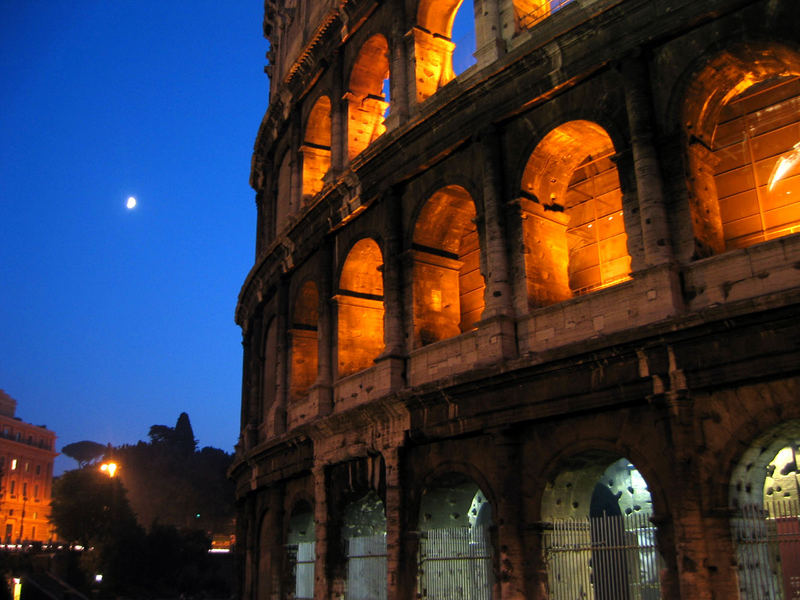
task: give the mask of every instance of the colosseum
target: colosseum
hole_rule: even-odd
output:
[[[241,433],[230,475],[236,481],[241,597],[247,600],[309,599],[324,600],[579,600],[787,600],[800,598],[800,516],[797,457],[800,437],[800,19],[796,0],[266,0],[263,28],[268,41],[269,104],[255,141],[251,174],[257,208],[256,260],[241,289],[235,316],[244,334]]]

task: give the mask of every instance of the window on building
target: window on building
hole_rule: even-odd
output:
[[[36,475],[40,475],[41,473],[41,466],[42,465],[38,464],[36,466]]]
[[[16,483],[13,479],[10,483],[9,490],[10,495],[14,496],[15,492],[15,485]]]
[[[23,497],[27,497],[27,482],[23,482],[22,487],[22,493]]]
[[[30,462],[27,462],[26,460],[25,467],[25,472],[30,472]]]
[[[36,485],[34,487],[34,498],[38,499],[39,497],[39,487],[40,486]]]
[[[17,466],[17,459],[12,459],[11,464],[11,471],[16,470]]]

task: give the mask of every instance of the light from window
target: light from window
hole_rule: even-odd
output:
[[[17,459],[12,459],[11,466],[11,471],[16,470],[17,466]]]

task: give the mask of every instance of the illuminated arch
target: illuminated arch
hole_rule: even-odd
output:
[[[315,103],[309,114],[305,130],[304,140],[301,150],[303,157],[303,195],[305,201],[320,192],[324,184],[323,179],[330,167],[331,159],[331,102],[327,96],[321,96]]]
[[[276,234],[279,234],[285,228],[288,223],[289,217],[293,211],[292,201],[291,168],[291,153],[287,151],[282,157],[278,171],[277,192],[275,216]]]
[[[480,270],[480,249],[477,229],[474,222],[476,215],[474,203],[468,192],[460,186],[449,186],[436,191],[424,205],[416,221],[412,245],[413,267],[413,305],[415,346],[420,346],[458,335],[473,328],[483,312],[485,283]]]
[[[418,590],[427,590],[427,597],[444,598],[468,597],[473,600],[492,600],[494,550],[489,533],[493,525],[492,506],[486,494],[475,481],[463,473],[451,472],[440,475],[422,491],[418,524],[420,535]],[[466,583],[470,595],[466,596],[461,593]]]
[[[308,281],[301,288],[296,299],[292,316],[291,327],[289,331],[291,352],[289,393],[292,400],[304,397],[317,378],[318,354],[318,326],[319,296],[315,282]]]
[[[620,282],[630,277],[630,259],[622,214],[622,198],[617,170],[613,157],[615,151],[610,137],[602,127],[590,121],[576,120],[564,124],[550,131],[537,146],[526,164],[521,183],[523,212],[528,213],[523,225],[528,294],[530,306],[542,306]]]
[[[420,0],[417,12],[417,26],[413,29],[415,53],[416,101],[420,102],[432,95],[441,87],[450,81],[467,66],[474,64],[474,59],[457,66],[458,71],[454,70],[453,57],[456,45],[453,41],[455,18],[459,16],[464,28],[472,30],[458,33],[466,34],[464,43],[469,46],[469,51],[474,52],[474,35],[475,27],[472,0]]]
[[[548,17],[572,0],[513,0],[515,19],[518,30],[524,29],[532,27]]]
[[[348,155],[351,160],[385,132],[384,117],[389,105],[383,93],[384,83],[389,77],[389,49],[387,40],[382,34],[376,34],[369,38],[360,49],[350,75],[348,90],[345,96],[348,102]]]
[[[594,450],[570,457],[558,466],[557,474],[547,484],[542,497],[541,521],[548,524],[544,541],[545,561],[547,565],[549,587],[552,597],[574,597],[578,595],[605,600],[621,600],[640,597],[660,598],[660,558],[656,549],[656,529],[649,519],[653,515],[652,498],[645,479],[628,459],[606,451]]]
[[[341,272],[338,292],[336,297],[338,309],[338,333],[337,338],[338,372],[339,376],[345,376],[370,367],[384,349],[384,316],[382,271],[383,267],[382,253],[377,243],[372,238],[366,238],[359,241],[353,246],[348,254]]]
[[[800,231],[800,54],[777,44],[749,44],[736,46],[719,54],[697,73],[688,87],[683,105],[682,118],[687,145],[689,198],[695,241],[695,256],[700,257],[750,245]]]
[[[277,394],[277,366],[279,362],[277,338],[277,321],[274,317],[268,324],[264,340],[263,357],[262,393],[262,401],[263,413],[261,416],[261,420],[266,423],[269,431],[271,417],[274,413]]]

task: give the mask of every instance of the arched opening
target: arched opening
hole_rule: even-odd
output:
[[[360,153],[376,139],[385,132],[384,118],[389,105],[384,94],[385,83],[389,78],[389,51],[387,39],[379,33],[368,39],[361,48],[351,71],[348,90],[345,96],[348,102],[348,155],[351,160]]]
[[[331,159],[331,102],[327,96],[321,96],[315,103],[309,115],[306,125],[304,140],[300,150],[303,157],[303,199],[307,201],[322,190],[324,183],[323,179],[330,167]]]
[[[374,359],[378,357],[384,348],[384,316],[382,271],[383,263],[381,250],[374,240],[367,238],[361,240],[354,245],[348,254],[341,272],[338,291],[336,298],[338,309],[338,334],[337,339],[338,373],[341,378],[372,366]]]
[[[342,527],[342,536],[345,542],[345,549],[347,561],[347,575],[346,600],[385,600],[387,596],[386,527],[386,518],[383,502],[373,490],[347,505],[344,512]]]
[[[591,121],[575,120],[564,124],[549,132],[537,146],[526,164],[521,183],[521,204],[525,253],[525,266],[529,303],[531,307],[545,306],[568,298],[610,286],[630,278],[630,261],[622,211],[622,197],[617,169],[613,159],[615,152],[611,139],[603,128]]]
[[[281,161],[278,172],[278,180],[276,206],[275,214],[276,236],[287,226],[289,217],[293,211],[292,201],[293,193],[291,187],[291,157],[289,152],[286,152]]]
[[[288,568],[290,581],[294,588],[294,593],[292,597],[296,600],[313,600],[314,596],[315,533],[312,507],[307,502],[299,502],[292,511],[289,522],[286,547]]]
[[[413,288],[414,342],[417,347],[452,337],[473,329],[484,309],[484,280],[480,270],[480,245],[475,220],[476,214],[474,202],[466,190],[458,186],[448,186],[434,193],[421,210],[415,225],[412,245],[413,267]]]
[[[785,48],[743,46],[726,51],[709,63],[691,83],[684,106],[684,120],[688,145],[690,204],[695,236],[696,256],[700,257],[754,244],[800,231],[800,55]]]
[[[414,36],[415,54],[416,100],[421,102],[432,95],[465,69],[474,64],[475,37],[474,9],[472,0],[420,0],[417,13],[417,24],[412,31]]]
[[[529,29],[551,15],[573,0],[513,0],[515,19],[517,30]]]
[[[608,600],[660,599],[659,558],[655,543],[656,529],[649,519],[653,513],[651,496],[644,478],[628,460],[605,452],[588,452],[569,459],[547,485],[542,500],[542,520],[546,525],[544,545],[551,600],[565,600],[580,597]]]
[[[797,461],[800,454],[800,421],[790,421],[758,437],[743,455],[733,472],[730,488],[730,502],[735,512],[732,521],[733,536],[736,544],[739,581],[739,596],[742,600],[752,598],[763,598],[786,600],[800,596],[800,481]]]
[[[474,481],[462,474],[452,473],[442,477],[433,485],[423,490],[418,527],[420,532],[418,593],[420,597],[439,600],[458,598],[466,600],[490,600],[492,596],[492,572],[493,552],[489,534],[492,523],[492,508],[485,494]]]
[[[318,353],[318,332],[317,328],[319,305],[319,297],[316,285],[312,281],[308,281],[302,287],[296,299],[292,316],[292,324],[289,333],[291,351],[290,374],[290,398],[294,400],[305,396],[317,377]]]

